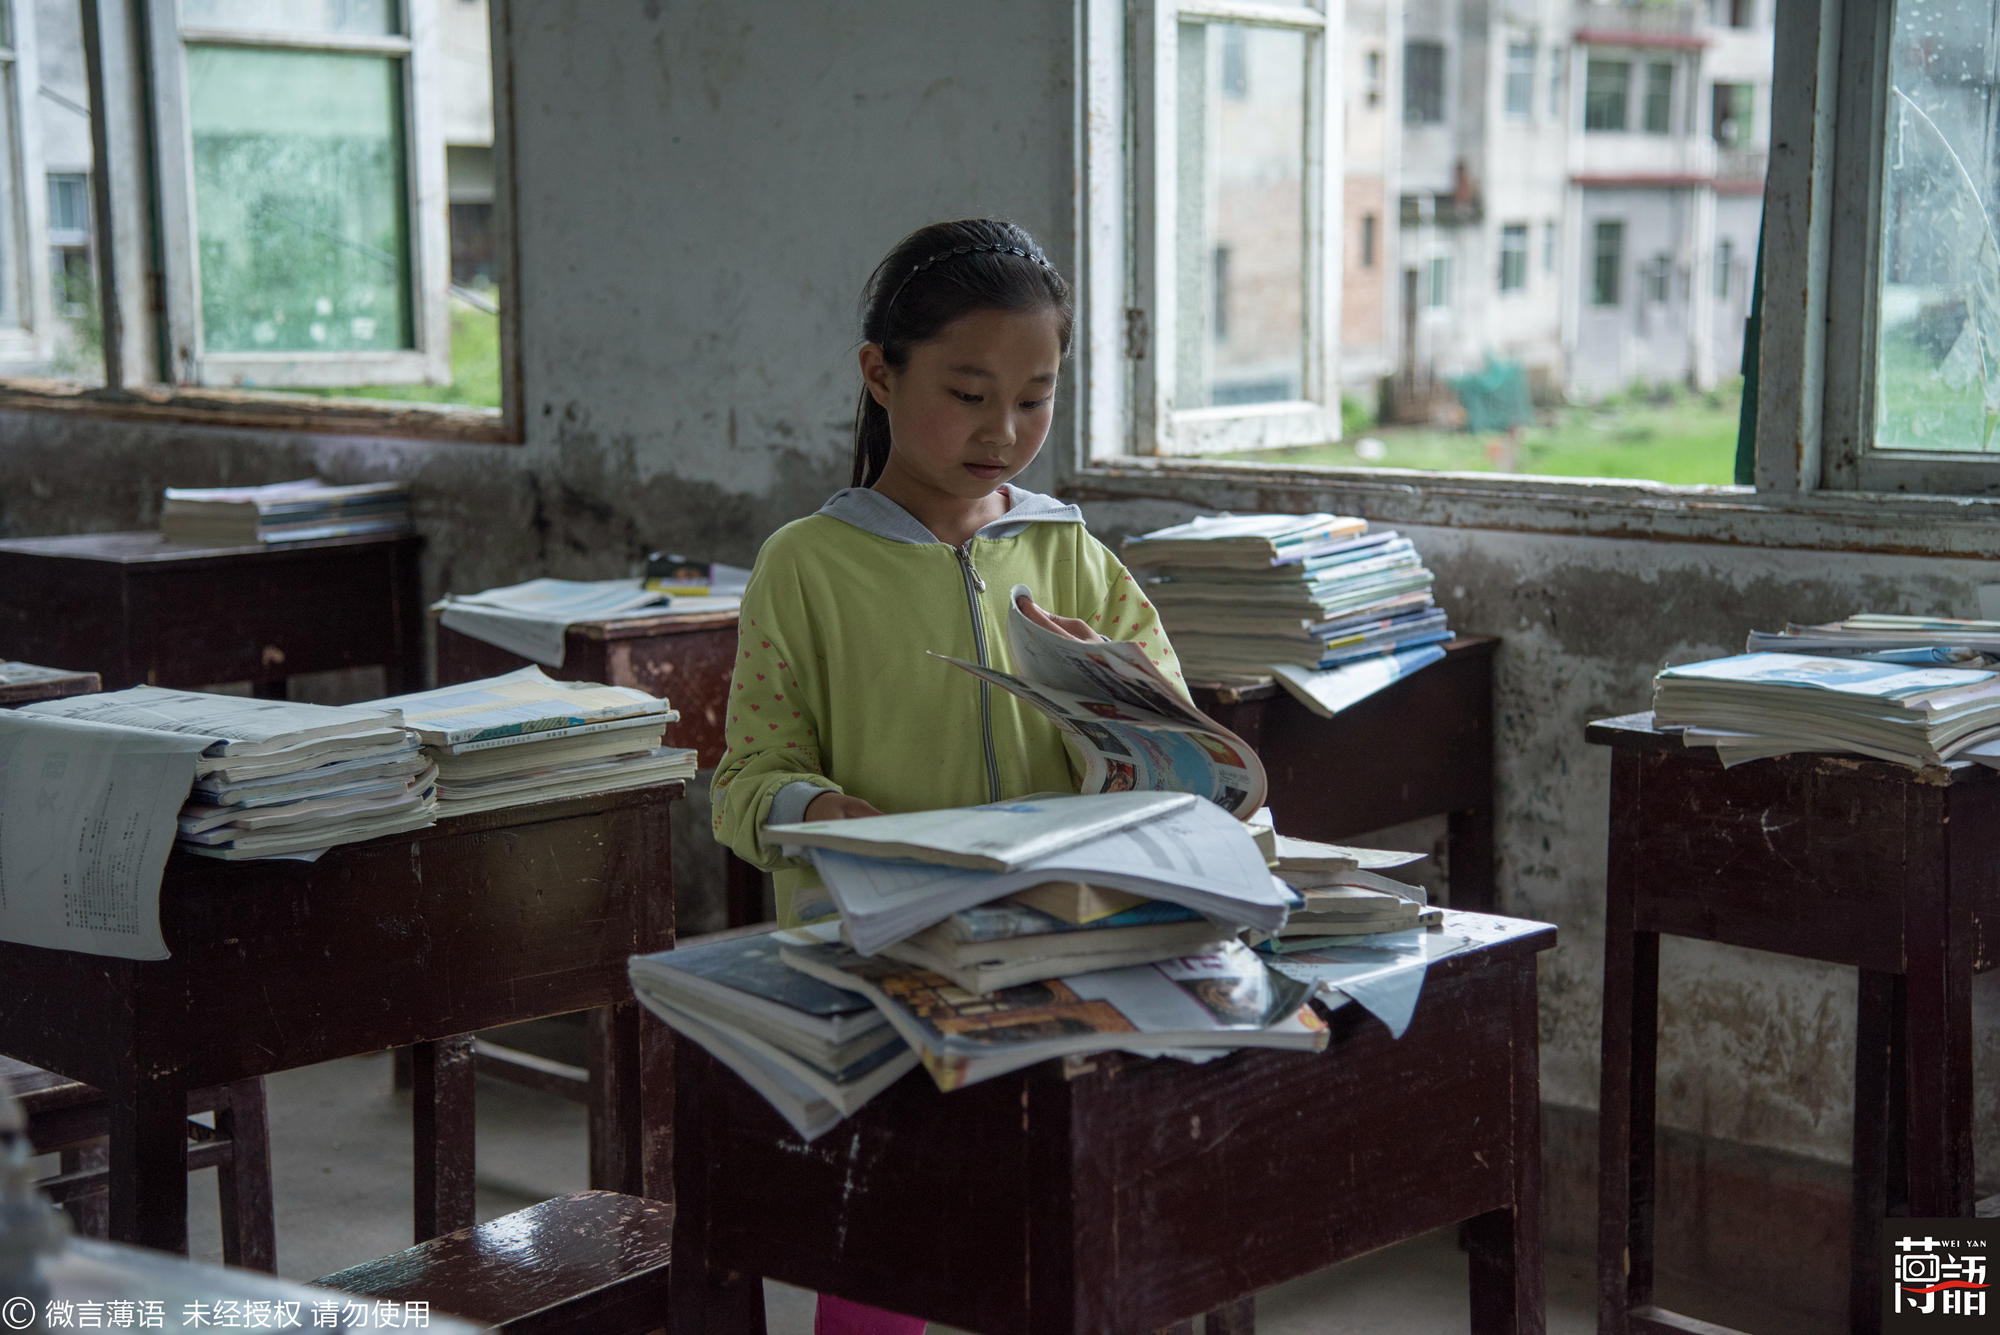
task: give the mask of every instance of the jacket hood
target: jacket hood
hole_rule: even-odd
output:
[[[836,492],[817,512],[888,540],[914,544],[938,544],[942,541],[900,505],[870,488],[850,487]],[[997,539],[1015,537],[1034,522],[1084,523],[1079,507],[1010,484],[1002,488],[1009,501],[1008,513],[978,530],[974,536]]]

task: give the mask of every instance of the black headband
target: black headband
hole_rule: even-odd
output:
[[[1042,255],[1017,245],[996,242],[956,246],[933,255],[912,266],[892,293],[883,307],[885,313],[891,308],[901,292],[913,278],[940,262],[955,257],[978,253],[1003,253],[1016,255],[1029,260],[1052,272],[1052,267]]]

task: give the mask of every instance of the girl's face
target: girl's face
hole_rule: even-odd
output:
[[[889,414],[892,448],[876,488],[905,505],[978,500],[988,496],[1033,461],[1049,430],[1061,356],[1059,313],[1052,308],[1035,311],[986,310],[969,313],[946,326],[937,337],[915,346],[901,371],[889,366],[875,344],[863,346],[860,363],[871,395]]]

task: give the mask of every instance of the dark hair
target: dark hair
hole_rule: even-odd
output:
[[[879,346],[888,365],[898,371],[907,365],[911,348],[938,336],[952,321],[981,310],[1031,311],[1052,308],[1058,313],[1060,350],[1066,357],[1074,324],[1070,288],[1025,229],[1001,220],[969,219],[931,224],[905,237],[877,266],[863,291],[862,338]],[[891,446],[889,417],[864,384],[857,405],[852,486],[870,486],[881,474]]]

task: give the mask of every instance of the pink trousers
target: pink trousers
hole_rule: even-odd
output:
[[[926,1321],[851,1302],[828,1295],[819,1295],[817,1303],[813,1335],[924,1335]]]

